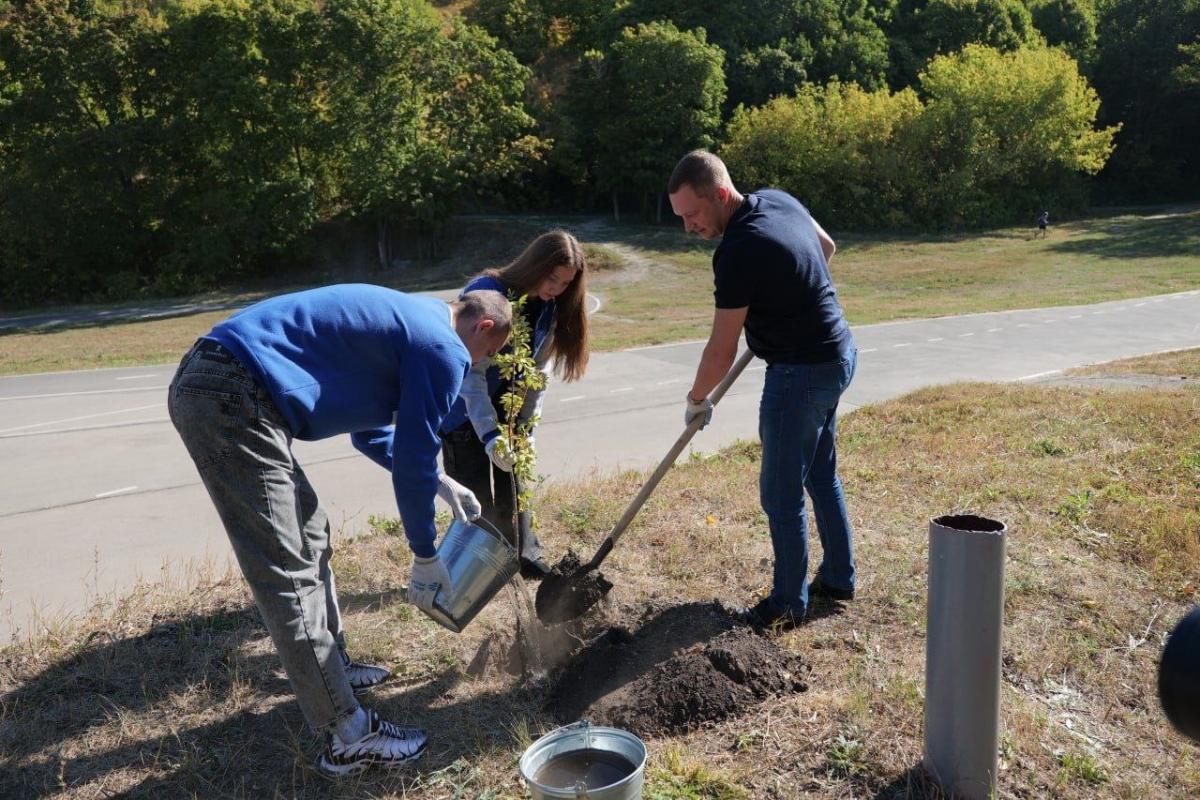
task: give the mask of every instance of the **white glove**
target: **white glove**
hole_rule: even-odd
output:
[[[478,518],[482,512],[481,506],[474,493],[445,474],[440,473],[437,494],[450,508],[455,519],[466,521],[472,521]]]
[[[498,468],[506,472],[511,472],[515,464],[515,457],[510,448],[501,444],[500,436],[489,441],[485,446],[486,453],[493,464]]]
[[[409,602],[425,610],[431,610],[436,596],[439,590],[449,594],[454,590],[448,571],[437,554],[428,558],[414,557],[414,563],[411,571],[407,595]]]
[[[697,417],[703,417],[703,421],[698,428],[703,429],[711,420],[713,412],[713,403],[707,396],[700,401],[693,401],[690,394],[686,398],[685,421],[685,427],[690,426]]]

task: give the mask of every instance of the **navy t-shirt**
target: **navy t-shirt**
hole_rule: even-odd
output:
[[[765,189],[747,195],[728,223],[722,240],[714,253],[715,304],[718,309],[748,308],[745,329],[747,342],[753,353],[767,362],[813,364],[839,360],[853,343],[852,336],[841,308],[811,216],[801,203],[784,191]]]

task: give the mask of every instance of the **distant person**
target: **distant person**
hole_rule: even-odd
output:
[[[836,245],[798,200],[783,191],[767,188],[743,196],[734,187],[724,163],[710,152],[692,151],[677,164],[667,186],[671,204],[687,230],[708,239],[722,238],[713,255],[715,313],[711,331],[686,400],[685,423],[704,415],[706,425],[713,408],[708,396],[733,364],[743,327],[749,348],[768,363],[758,419],[762,450],[760,497],[768,522],[775,556],[771,593],[742,613],[747,622],[772,629],[788,629],[803,622],[813,595],[840,600],[854,599],[856,578],[851,527],[836,466],[836,413],[839,400],[855,374],[857,351],[827,266]],[[808,581],[808,525],[805,504],[805,489],[811,498],[824,553],[811,585]]]
[[[1035,235],[1036,239],[1040,234],[1041,238],[1045,238],[1047,234],[1047,229],[1049,222],[1049,212],[1044,210],[1037,218],[1037,225],[1038,229]]]
[[[511,324],[510,304],[497,293],[475,293],[449,304],[372,285],[338,285],[271,298],[238,312],[198,341],[184,358],[169,388],[167,409],[219,514],[308,725],[327,737],[318,765],[327,775],[344,775],[372,765],[396,767],[420,756],[428,745],[425,731],[397,726],[362,708],[356,697],[389,677],[387,669],[354,661],[347,655],[333,573],[329,520],[292,450],[292,439],[318,440],[349,433],[359,447],[390,468],[400,517],[414,558],[408,600],[428,610],[439,588],[450,587],[450,578],[435,549],[434,495],[443,497],[459,517],[478,517],[479,507],[470,491],[438,472],[438,430],[472,364],[492,356],[507,340]],[[395,420],[387,439],[390,452],[384,453],[377,433]]]
[[[547,373],[552,369],[566,382],[583,378],[589,358],[586,301],[586,262],[582,246],[574,236],[562,230],[552,230],[535,238],[514,261],[501,268],[486,270],[465,285],[461,298],[480,293],[526,297],[522,312],[530,330],[532,355],[539,369]],[[459,398],[441,425],[443,465],[446,473],[470,489],[481,502],[484,517],[497,526],[515,545],[519,537],[514,529],[513,454],[499,444],[500,429],[507,419],[500,399],[511,387],[488,361],[477,363],[466,378]],[[521,542],[520,567],[522,576],[538,580],[550,571],[535,531]],[[540,416],[545,390],[528,392],[518,418],[524,421]]]

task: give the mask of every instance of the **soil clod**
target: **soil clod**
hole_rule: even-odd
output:
[[[582,616],[598,602],[614,587],[597,569],[582,571],[579,556],[573,551],[569,551],[542,580],[535,601],[537,616],[546,625],[559,624]]]

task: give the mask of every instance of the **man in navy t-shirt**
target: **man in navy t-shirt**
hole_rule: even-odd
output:
[[[293,439],[316,440],[349,433],[357,447],[390,471],[398,508],[414,558],[408,600],[428,610],[440,588],[450,588],[450,578],[435,549],[434,495],[442,496],[459,517],[479,516],[479,505],[472,493],[438,472],[439,428],[472,364],[494,355],[507,341],[512,319],[508,300],[491,292],[449,303],[371,285],[349,284],[287,294],[252,305],[214,327],[183,359],[168,392],[168,411],[224,524],[234,551],[309,726],[327,736],[318,767],[327,774],[341,776],[371,765],[395,767],[422,755],[428,738],[423,730],[395,726],[363,708],[355,698],[389,677],[386,669],[354,661],[347,655],[332,570],[329,521],[291,447]]]
[[[840,398],[854,375],[857,352],[827,267],[836,245],[798,200],[781,190],[765,189],[743,196],[734,187],[724,163],[710,152],[692,151],[678,163],[667,186],[671,204],[687,230],[706,239],[722,238],[713,256],[716,308],[712,329],[686,402],[685,422],[713,413],[708,395],[733,364],[743,328],[749,348],[768,363],[758,423],[763,452],[759,494],[769,525],[775,559],[772,592],[743,613],[748,621],[765,628],[782,629],[797,626],[807,615],[810,594],[844,601],[854,597],[855,575],[851,528],[836,465],[836,411]],[[823,559],[811,584],[807,580],[808,563],[806,489],[811,498],[823,549]]]

